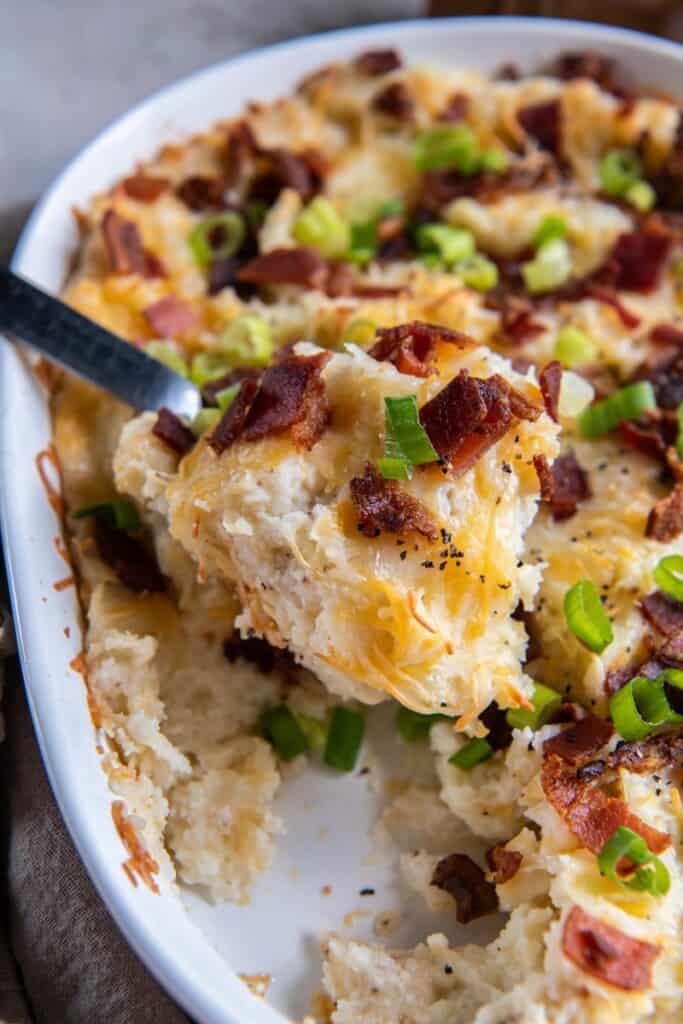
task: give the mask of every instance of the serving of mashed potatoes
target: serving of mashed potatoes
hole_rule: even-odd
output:
[[[310,75],[290,96],[165,150],[79,212],[80,254],[64,292],[65,301],[196,382],[206,406],[191,425],[167,411],[139,413],[65,375],[53,391],[54,441],[63,474],[68,539],[84,613],[88,696],[110,786],[153,865],[151,877],[190,885],[212,901],[247,902],[285,827],[276,802],[290,769],[322,755],[335,770],[353,771],[371,707],[394,702],[402,743],[423,743],[431,764],[429,776],[388,797],[377,830],[399,849],[402,881],[434,911],[451,911],[460,925],[499,909],[509,917],[490,944],[453,946],[438,932],[406,951],[329,934],[322,945],[332,1024],[598,1024],[679,1021],[683,1012],[682,944],[683,582],[683,114],[676,102],[626,89],[609,61],[595,54],[565,55],[536,75],[489,77],[456,68],[405,66],[396,52],[382,49]]]

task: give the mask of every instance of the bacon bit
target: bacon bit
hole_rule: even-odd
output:
[[[242,432],[249,412],[259,388],[258,378],[252,377],[247,377],[242,380],[240,389],[221,419],[208,439],[208,444],[216,453],[220,454],[232,445]]]
[[[559,422],[559,413],[558,409],[562,377],[562,367],[558,360],[554,360],[549,363],[540,371],[539,378],[539,382],[546,410],[548,414],[555,422]]]
[[[358,530],[367,536],[373,537],[384,531],[404,536],[413,530],[433,541],[437,536],[437,529],[429,512],[422,502],[400,489],[396,481],[383,478],[379,472],[371,463],[366,463],[364,477],[354,477],[350,482],[351,497],[358,517]]]
[[[439,208],[457,198],[472,197],[484,203],[494,202],[506,196],[521,193],[554,184],[557,179],[557,171],[548,158],[534,154],[533,159],[513,164],[508,170],[501,174],[486,172],[473,175],[465,175],[455,170],[427,171],[422,176],[422,200],[430,208]]]
[[[658,286],[665,262],[670,250],[672,240],[670,235],[662,231],[654,232],[641,232],[622,233],[617,239],[609,257],[618,268],[615,283],[617,289],[645,293],[650,292]]]
[[[376,332],[376,343],[367,351],[375,360],[391,362],[402,373],[420,377],[426,377],[435,371],[435,354],[438,343],[451,343],[462,349],[470,348],[476,344],[472,338],[463,332],[450,330],[444,327],[417,321],[390,328],[379,328]]]
[[[650,511],[646,525],[645,536],[664,542],[672,540],[678,536],[683,530],[683,483],[676,483],[670,494],[656,503]]]
[[[176,194],[184,204],[194,211],[199,212],[209,209],[220,210],[226,206],[225,199],[226,183],[223,178],[215,177],[210,177],[195,175],[187,178],[177,187]]]
[[[579,78],[587,78],[594,82],[604,90],[611,93],[619,98],[625,98],[627,94],[623,85],[619,81],[616,70],[617,66],[614,60],[596,51],[585,51],[559,55],[549,72],[564,81],[569,81]]]
[[[66,509],[62,495],[63,489],[63,476],[61,464],[57,451],[53,444],[49,444],[46,449],[39,451],[35,458],[35,465],[49,503],[60,522],[64,521]],[[52,471],[57,479],[57,485],[53,484],[45,464],[50,465]]]
[[[262,371],[253,367],[237,367],[221,377],[212,380],[206,383],[202,390],[202,394],[204,401],[211,406],[216,406],[216,397],[220,392],[237,383],[241,383],[246,379],[258,381]]]
[[[675,664],[683,662],[683,605],[671,599],[661,591],[656,591],[642,598],[639,604],[639,609],[644,617],[656,632],[654,645],[656,657]]]
[[[113,210],[109,209],[103,216],[101,225],[109,266],[112,273],[121,275],[138,274],[148,278],[164,277],[164,269],[159,259],[144,248],[137,225],[133,222],[125,219]]]
[[[495,379],[500,380],[503,386],[507,386],[508,395],[511,411],[514,416],[519,419],[534,422],[539,418],[543,410],[535,404],[529,401],[525,395],[510,386],[505,379],[496,375]]]
[[[526,133],[534,139],[542,149],[549,151],[555,155],[559,155],[561,144],[562,118],[561,103],[559,99],[552,99],[522,108],[517,111],[517,120]]]
[[[154,875],[159,872],[159,865],[142,843],[135,829],[128,818],[123,801],[113,801],[111,808],[111,816],[120,838],[129,855],[123,866],[124,870],[131,881],[137,888],[137,877],[156,895],[159,891]]]
[[[350,294],[356,297],[371,299],[394,298],[402,294],[407,296],[411,295],[410,289],[404,285],[380,285],[368,284],[361,282],[353,282]]]
[[[486,878],[484,871],[468,856],[464,854],[454,853],[437,862],[430,884],[450,894],[456,902],[456,920],[461,924],[466,924],[475,919],[494,912],[498,909],[498,898],[494,887]]]
[[[289,188],[298,193],[303,201],[308,201],[319,190],[324,173],[325,161],[317,151],[305,151],[300,154],[296,154],[286,149],[282,148],[269,151],[268,156],[271,166],[269,173],[277,181],[277,194],[284,188]]]
[[[683,400],[683,354],[676,352],[669,352],[662,358],[647,359],[639,368],[633,378],[650,380],[654,388],[658,407],[663,410],[677,410],[678,406]],[[675,433],[671,438],[675,440]]]
[[[420,419],[434,447],[441,456],[449,462],[451,473],[458,476],[469,469],[507,430],[512,420],[512,414],[507,388],[501,385],[502,378],[494,377],[487,380],[470,377],[467,370],[462,370],[455,378],[420,410]]]
[[[650,330],[649,337],[651,341],[657,344],[668,345],[674,346],[679,349],[683,350],[683,329],[667,323],[661,323],[656,325]]]
[[[162,407],[159,411],[153,428],[152,433],[172,450],[182,456],[192,449],[196,443],[196,438],[190,429],[169,409]]]
[[[53,583],[53,589],[58,592],[62,591],[76,585],[76,579],[73,575],[68,577],[67,577]]]
[[[605,983],[627,991],[648,989],[651,984],[652,965],[660,952],[660,946],[629,937],[617,929],[598,920],[578,906],[574,906],[565,920],[562,939],[563,952],[577,967]]]
[[[163,592],[166,588],[165,581],[154,558],[139,540],[124,531],[110,526],[103,517],[96,515],[94,525],[94,538],[100,558],[112,569],[122,584],[135,592]]]
[[[488,294],[484,304],[486,308],[499,312],[501,316],[501,326],[505,341],[516,345],[545,331],[545,326],[533,318],[534,307],[527,298],[515,295],[500,285],[496,290]]]
[[[291,430],[293,440],[298,447],[310,450],[321,436],[329,419],[329,410],[324,383],[321,374],[330,357],[329,351],[310,356],[290,355],[267,368],[261,380],[260,387],[249,410],[242,433],[246,441],[256,440],[271,434]]]
[[[626,308],[615,292],[613,288],[588,281],[584,282],[577,282],[573,290],[573,294],[567,293],[563,296],[571,300],[577,301],[583,298],[591,298],[613,308],[623,325],[630,329],[636,329],[640,324],[642,319]]]
[[[239,270],[237,274],[237,280],[257,284],[268,284],[277,285],[290,284],[324,290],[329,276],[329,265],[322,255],[312,248],[278,248],[256,257]]]
[[[437,118],[438,122],[453,123],[460,122],[466,118],[469,110],[470,100],[469,96],[465,93],[460,91],[455,91],[448,99],[445,106],[439,114]]]
[[[143,315],[153,330],[161,337],[171,338],[193,329],[198,325],[199,319],[198,315],[188,303],[171,295],[167,295],[143,310]]]
[[[657,173],[650,177],[650,182],[654,188],[657,195],[657,205],[664,210],[678,212],[683,210],[683,112],[680,112],[674,144],[663,165]]]
[[[414,112],[414,105],[412,97],[404,82],[393,82],[374,96],[371,106],[377,112],[398,120],[407,121],[412,120]]]
[[[654,734],[642,740],[621,744],[609,757],[608,764],[611,769],[623,769],[638,774],[651,774],[660,772],[669,767],[680,764],[683,760],[683,734],[679,731]]]
[[[604,688],[607,695],[611,696],[637,675],[642,675],[654,680],[667,666],[653,659],[649,659],[642,664],[611,667],[606,674],[604,682]]]
[[[551,504],[552,513],[554,521],[562,521],[574,515],[580,502],[589,499],[592,495],[586,471],[579,464],[572,450],[557,457],[551,468],[544,455],[537,455],[532,458],[538,476],[541,489],[541,499]]]
[[[143,173],[138,173],[124,179],[122,183],[123,191],[132,199],[145,203],[151,203],[157,200],[169,187],[169,182],[166,178],[150,176]]]
[[[356,285],[354,272],[351,266],[347,263],[341,262],[329,261],[327,267],[327,276],[323,287],[328,296],[335,298],[337,297],[348,296],[352,294]]]
[[[402,67],[402,59],[399,53],[393,48],[366,51],[353,60],[353,66],[362,73],[373,77],[389,73]]]
[[[627,446],[640,453],[660,461],[665,457],[667,447],[660,429],[661,421],[643,417],[638,421],[624,421],[618,425],[618,431],[621,439]]]
[[[499,843],[487,851],[486,856],[487,865],[494,876],[493,880],[496,886],[504,884],[514,877],[519,870],[524,856],[519,851],[506,849],[505,845]]]
[[[550,724],[565,724],[576,723],[586,717],[587,713],[583,707],[575,702],[563,702],[549,720]]]
[[[545,741],[543,747],[544,755],[558,755],[565,761],[574,764],[593,758],[612,736],[614,731],[612,723],[607,720],[599,718],[592,714],[588,714],[569,728]]]

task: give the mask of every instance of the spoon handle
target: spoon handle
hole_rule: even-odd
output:
[[[0,329],[37,349],[50,359],[105,390],[137,409],[157,410],[163,405],[178,415],[194,417],[201,407],[201,397],[194,385],[142,351],[118,337],[7,269],[0,268]]]

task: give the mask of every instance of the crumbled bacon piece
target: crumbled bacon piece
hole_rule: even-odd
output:
[[[131,274],[139,274],[145,277],[160,277],[165,274],[161,262],[144,248],[137,224],[122,217],[115,211],[110,209],[104,214],[101,225],[109,266],[112,273],[124,275]]]
[[[646,525],[645,536],[664,542],[673,540],[683,532],[683,483],[675,483],[675,485],[669,495],[656,503],[650,511]]]
[[[588,280],[583,282],[576,282],[571,294],[567,294],[563,297],[577,301],[583,298],[591,298],[598,302],[611,307],[615,312],[624,326],[630,329],[636,329],[641,323],[640,317],[630,311],[621,301],[612,287]]]
[[[512,741],[513,731],[507,720],[506,712],[494,700],[479,714],[479,719],[488,731],[485,739],[495,751],[507,749]]]
[[[621,440],[630,448],[654,459],[661,460],[665,457],[667,447],[661,429],[661,418],[657,419],[642,417],[641,420],[625,421],[619,424],[618,429]]]
[[[676,352],[668,352],[664,357],[646,361],[635,374],[635,378],[649,380],[653,386],[657,403],[660,410],[676,410],[683,399],[683,354]]]
[[[177,188],[175,194],[192,210],[198,212],[209,209],[220,210],[225,207],[225,199],[226,183],[224,179],[216,176],[210,177],[198,175],[187,177]]]
[[[437,863],[431,881],[432,885],[450,894],[456,902],[456,920],[461,924],[466,924],[475,919],[498,910],[498,900],[494,886],[486,878],[485,873],[468,855],[455,853],[443,858]]]
[[[654,646],[656,657],[669,662],[683,662],[683,605],[670,598],[661,591],[655,591],[641,599],[639,607],[642,614],[655,631]]]
[[[503,287],[499,287],[485,297],[485,307],[499,312],[501,317],[501,327],[505,342],[516,345],[545,331],[545,326],[533,318],[534,307],[527,298],[515,295],[509,290]]]
[[[614,730],[611,721],[599,718],[592,714],[588,714],[569,728],[546,740],[543,745],[544,755],[551,754],[559,755],[563,760],[573,764],[585,761],[586,758],[592,758],[612,737]]]
[[[420,410],[420,419],[434,447],[441,456],[449,462],[451,474],[459,475],[469,469],[507,430],[512,420],[512,413],[507,388],[501,385],[501,378],[482,379],[469,376],[467,370],[462,370],[455,378]]]
[[[111,526],[103,516],[96,516],[94,526],[94,537],[99,556],[112,569],[122,584],[134,592],[163,592],[166,588],[164,579],[154,558],[141,541],[124,531]]]
[[[437,529],[428,510],[420,501],[401,489],[396,481],[383,478],[379,472],[372,464],[367,463],[363,477],[355,477],[350,482],[350,488],[353,504],[358,517],[358,527],[361,532],[369,536],[377,536],[380,532],[385,531],[403,536],[414,531],[430,539],[437,538]]]
[[[471,197],[483,202],[493,202],[509,195],[526,192],[552,184],[557,180],[557,172],[547,157],[536,154],[532,158],[512,164],[504,173],[484,172],[473,175],[466,175],[456,170],[426,171],[422,178],[422,200],[428,207],[437,209],[457,198]]]
[[[509,850],[502,844],[498,844],[487,851],[486,856],[487,865],[493,874],[493,880],[496,886],[504,884],[513,878],[519,870],[524,856],[519,851]]]
[[[496,380],[500,380],[503,386],[507,386],[507,389],[512,415],[519,419],[534,422],[538,419],[543,410],[538,406],[532,402],[521,392],[511,387],[505,379],[496,375]]]
[[[198,315],[188,303],[172,295],[168,295],[144,309],[143,314],[151,327],[161,338],[172,338],[197,326],[199,319]]]
[[[651,943],[633,938],[594,917],[578,906],[574,906],[565,920],[562,937],[562,948],[565,955],[580,969],[603,982],[626,991],[644,990],[650,987],[653,964],[660,952],[660,947]]]
[[[400,68],[402,64],[402,59],[399,53],[393,48],[370,50],[360,54],[353,62],[354,67],[362,73],[373,77],[389,73]]]
[[[169,187],[168,179],[148,175],[141,172],[124,179],[122,183],[123,189],[127,196],[140,202],[149,203],[156,201]]]
[[[683,329],[674,325],[666,323],[661,323],[654,326],[650,331],[649,336],[650,340],[658,344],[669,345],[683,351]]]
[[[297,192],[304,201],[308,201],[319,190],[322,178],[323,162],[319,155],[310,151],[298,154],[283,148],[269,151],[268,156],[271,165],[269,173],[276,179],[277,185],[276,190],[278,194],[281,189],[288,188]]]
[[[184,455],[194,447],[196,439],[191,430],[169,409],[162,407],[159,411],[152,433],[176,453]]]
[[[379,328],[376,332],[376,343],[368,350],[368,354],[378,361],[387,361],[393,363],[401,373],[425,377],[434,371],[434,362],[437,345],[442,342],[453,344],[463,350],[476,344],[469,336],[459,331],[453,331],[443,327],[418,321],[414,321],[391,328]]]
[[[393,82],[376,94],[372,101],[372,108],[377,112],[397,120],[408,121],[412,119],[414,111],[413,98],[404,82]]]
[[[238,280],[256,284],[269,284],[276,285],[291,284],[323,290],[328,280],[329,266],[324,257],[314,249],[301,247],[299,248],[278,248],[256,257],[239,270],[237,274]]]
[[[595,51],[585,51],[567,53],[560,55],[551,67],[551,73],[565,82],[580,78],[586,78],[592,80],[603,89],[621,98],[626,95],[623,85],[619,82],[616,62],[605,55]]]
[[[653,659],[649,659],[642,664],[628,665],[611,667],[606,674],[604,682],[605,693],[610,696],[619,690],[629,681],[637,675],[641,675],[654,680],[667,666]]]
[[[579,503],[591,497],[591,493],[587,473],[579,464],[574,452],[570,450],[557,458],[551,467],[544,455],[535,455],[533,460],[541,488],[541,499],[550,503],[554,521],[565,520],[575,514]]]
[[[241,434],[248,414],[259,387],[258,379],[246,378],[242,381],[240,389],[221,419],[208,439],[209,446],[219,454],[231,446]]]
[[[216,405],[216,397],[219,393],[235,384],[241,383],[246,379],[258,381],[262,371],[254,367],[237,367],[221,377],[213,379],[205,384],[202,389],[202,395],[206,403],[211,406]]]
[[[657,195],[657,206],[667,211],[678,212],[683,211],[683,110],[680,114],[674,143],[662,167],[650,178],[650,182],[654,188]]]
[[[559,401],[562,377],[562,367],[558,360],[554,360],[549,363],[540,371],[539,378],[539,382],[546,410],[548,414],[555,422],[559,422]]]
[[[464,120],[467,116],[470,103],[470,98],[466,93],[459,91],[455,91],[448,99],[445,106],[439,114],[437,120],[441,122],[452,123],[456,123]]]
[[[536,141],[540,147],[556,155],[560,152],[561,143],[562,115],[561,103],[559,99],[552,99],[521,108],[517,113],[517,118],[524,131]]]
[[[243,439],[251,441],[290,430],[294,441],[299,448],[311,449],[320,437],[329,419],[329,411],[324,383],[321,374],[330,357],[329,351],[310,356],[289,355],[268,367],[261,378],[260,387],[249,410],[242,432]]]
[[[683,734],[679,731],[670,731],[651,735],[642,740],[620,744],[610,756],[608,760],[609,767],[613,769],[623,768],[633,773],[651,775],[683,762]],[[672,695],[675,689],[671,687],[669,691]]]
[[[637,231],[620,234],[609,256],[618,267],[615,285],[617,289],[647,293],[658,286],[665,262],[671,247],[671,236],[662,231],[654,232]]]

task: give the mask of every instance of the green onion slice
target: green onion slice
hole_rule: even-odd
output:
[[[215,400],[217,406],[221,413],[224,413],[229,408],[241,387],[241,382],[236,382],[236,383],[227,387],[216,393]]]
[[[505,151],[498,149],[488,149],[481,152],[480,159],[480,166],[481,170],[499,174],[505,173],[509,166],[509,159]]]
[[[564,239],[555,237],[543,244],[537,251],[535,258],[521,265],[522,274],[528,291],[532,294],[540,294],[554,290],[568,281],[572,273],[571,251],[568,244]]]
[[[324,754],[324,762],[332,767],[344,772],[352,771],[355,766],[365,731],[365,721],[363,716],[360,712],[339,706],[336,706],[332,714]]]
[[[683,689],[683,672],[673,669],[667,669],[654,679],[641,676],[634,677],[611,697],[609,707],[612,720],[617,731],[622,738],[628,741],[644,739],[659,725],[668,724],[682,724],[683,716],[676,708],[683,708]]]
[[[519,729],[528,728],[535,732],[547,723],[562,703],[562,697],[557,692],[542,684],[535,683],[531,699],[534,709],[512,708],[506,712],[507,723],[513,728]]]
[[[419,419],[416,397],[414,396],[385,397],[385,441],[384,456],[380,461],[380,471],[385,478],[402,479],[409,479],[413,466],[433,462],[438,459],[438,455]],[[398,466],[402,461],[403,467]]]
[[[616,148],[608,151],[601,159],[598,170],[601,186],[604,192],[613,197],[624,196],[628,189],[641,178],[641,164],[638,155],[634,150],[625,148]]]
[[[425,739],[429,734],[432,726],[438,721],[449,720],[448,716],[438,714],[420,714],[400,704],[397,710],[396,717],[396,727],[401,737],[405,742],[412,743]]]
[[[293,236],[300,245],[314,247],[328,257],[342,257],[350,247],[351,237],[351,229],[347,222],[343,219],[329,199],[322,196],[316,196],[304,208],[295,222],[292,231]]]
[[[224,259],[233,256],[240,248],[246,236],[246,230],[243,217],[235,211],[228,211],[203,219],[191,232],[188,239],[189,245],[196,263],[202,267],[210,265],[214,259]]]
[[[224,331],[219,342],[219,349],[227,358],[242,365],[255,366],[265,366],[269,363],[273,353],[274,345],[269,324],[260,316],[253,314],[248,314],[236,317]]]
[[[641,180],[631,185],[625,192],[624,197],[631,205],[641,212],[647,212],[655,205],[657,197],[655,190],[648,182]]]
[[[466,286],[480,292],[489,291],[497,285],[499,276],[497,265],[481,254],[476,253],[469,258],[456,264],[455,269]]]
[[[208,431],[214,429],[222,417],[223,411],[219,408],[206,408],[199,411],[191,425],[191,429],[195,436],[198,438]]]
[[[327,735],[328,727],[327,722],[301,712],[295,711],[294,716],[306,738],[310,750],[322,750],[325,744]]]
[[[436,252],[448,267],[472,257],[475,252],[475,240],[473,234],[466,229],[453,227],[445,224],[436,223],[419,226],[416,233],[416,240],[419,248],[424,252]]]
[[[193,358],[190,371],[190,379],[200,389],[209,382],[225,375],[234,367],[224,354],[217,352],[200,352]]]
[[[589,649],[599,654],[613,641],[613,629],[596,588],[590,580],[585,579],[578,582],[567,591],[564,601],[564,610],[567,624],[576,637]]]
[[[93,516],[105,519],[111,526],[121,530],[134,531],[140,528],[141,522],[135,505],[127,499],[112,499],[111,501],[96,503],[81,508],[73,513],[73,519],[79,519]]]
[[[346,326],[343,339],[345,344],[355,344],[362,348],[369,346],[374,341],[377,329],[377,323],[368,319],[360,318],[356,318]]]
[[[265,711],[262,715],[260,721],[262,733],[275,749],[278,756],[284,761],[289,761],[309,750],[308,740],[299,723],[289,708],[285,705],[279,705]]]
[[[405,212],[405,201],[400,197],[393,197],[384,201],[380,206],[377,213],[377,219],[380,221],[393,217],[400,216]]]
[[[620,422],[636,419],[646,411],[656,409],[656,398],[652,384],[648,381],[638,381],[616,391],[607,398],[591,403],[577,418],[577,425],[582,436],[589,439],[601,437],[615,429]]]
[[[493,755],[494,751],[489,742],[485,739],[477,737],[471,739],[454,754],[448,759],[450,763],[465,771],[471,770],[474,766],[487,760]]]
[[[579,328],[572,325],[566,325],[560,329],[557,335],[554,348],[554,355],[566,369],[572,369],[590,363],[596,359],[597,353],[597,347],[589,335]]]
[[[189,371],[186,361],[173,344],[169,342],[158,340],[153,340],[146,344],[144,350],[145,354],[153,358],[162,363],[181,376],[188,377]]]
[[[598,865],[601,873],[622,887],[649,893],[654,896],[664,896],[670,888],[670,878],[668,870],[661,860],[650,851],[644,839],[627,827],[619,826],[607,841],[598,855]],[[619,864],[626,857],[635,868],[625,875],[619,868]]]
[[[674,554],[661,558],[654,570],[654,580],[659,588],[679,602],[683,602],[683,556]]]
[[[471,129],[464,124],[437,127],[418,137],[415,144],[414,155],[415,164],[418,170],[423,171],[454,169],[465,175],[475,174],[480,167],[480,153],[478,143]]]
[[[549,214],[542,219],[533,236],[532,243],[535,249],[539,249],[544,245],[549,242],[556,239],[563,239],[567,236],[568,226],[564,217],[556,214]]]

